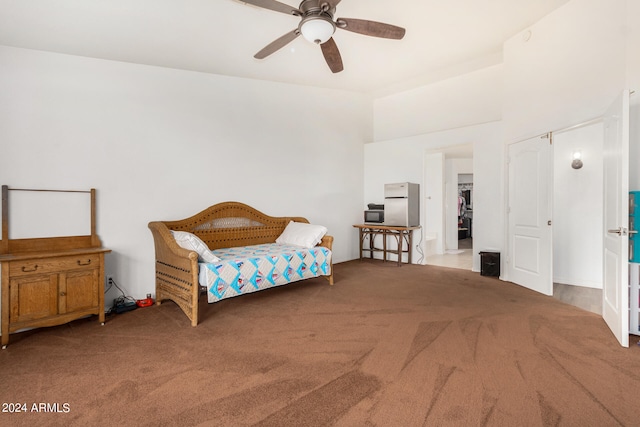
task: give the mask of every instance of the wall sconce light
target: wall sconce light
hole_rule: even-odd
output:
[[[576,150],[573,154],[573,159],[571,165],[572,169],[578,169],[582,168],[583,164],[583,162],[581,158],[581,152]]]

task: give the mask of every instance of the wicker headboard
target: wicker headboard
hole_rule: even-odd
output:
[[[199,237],[213,250],[220,248],[246,246],[267,243],[273,243],[284,230],[287,224],[291,221],[309,223],[307,219],[300,217],[271,217],[245,204],[238,202],[224,202],[210,207],[191,217],[182,220],[172,221],[162,221],[170,230],[191,232]]]

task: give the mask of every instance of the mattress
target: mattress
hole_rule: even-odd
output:
[[[208,302],[213,303],[223,299],[245,294],[302,280],[331,274],[331,252],[328,248],[318,246],[310,249],[292,245],[272,243],[242,247],[217,249],[212,252],[221,260],[216,263],[199,263],[199,283],[207,289]]]

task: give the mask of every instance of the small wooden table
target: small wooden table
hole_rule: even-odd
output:
[[[397,263],[399,267],[402,262],[402,254],[407,253],[408,257],[407,262],[410,264],[412,260],[412,232],[420,228],[420,226],[411,226],[407,227],[401,226],[391,226],[379,224],[355,224],[353,227],[359,229],[359,239],[360,259],[363,260],[363,251],[368,251],[372,260],[375,252],[383,252],[383,262],[387,260],[387,253],[394,253],[398,255]],[[397,249],[387,249],[387,237],[392,236],[396,238],[397,244]],[[375,237],[379,234],[383,236],[383,248],[375,248],[374,241]],[[367,236],[369,237],[369,247],[364,247],[364,242]],[[404,243],[407,242],[407,250],[404,250]]]

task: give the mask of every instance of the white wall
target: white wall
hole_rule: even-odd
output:
[[[504,196],[505,188],[505,152],[502,134],[493,134],[482,140],[482,144],[476,144],[474,149],[473,168],[474,173],[473,216],[473,240],[474,250],[473,271],[480,271],[480,258],[476,254],[481,251],[502,252],[501,261],[504,261],[504,238],[505,216]],[[500,133],[503,127],[499,127]]]
[[[559,283],[597,288],[602,288],[603,273],[602,256],[603,234],[603,132],[602,121],[591,125],[553,134],[554,173],[553,224],[553,271],[554,283]],[[583,166],[580,170],[571,168],[572,156],[576,150],[582,153]]]
[[[423,254],[425,258],[434,254],[443,254],[445,251],[445,240],[446,234],[445,217],[445,153],[436,151],[434,152],[425,151],[423,166],[423,180],[422,184],[424,213],[422,214],[423,218],[421,222],[423,231],[422,235],[424,239],[424,252]]]
[[[561,129],[601,116],[624,88],[626,71],[626,0],[572,0],[527,29],[508,40],[504,45],[504,95],[503,116],[506,140],[514,142],[548,132]]]
[[[361,220],[363,193],[363,144],[372,139],[371,101],[355,93],[273,83],[19,49],[0,46],[0,183],[13,187],[67,189],[97,189],[98,231],[104,245],[114,251],[106,259],[106,270],[133,298],[154,292],[154,254],[151,234],[146,226],[149,221],[186,218],[217,202],[233,200],[247,203],[268,214],[305,216],[312,222],[326,225],[334,238],[334,262],[341,262],[358,257],[357,237],[351,225]],[[107,294],[107,304],[118,294]],[[21,209],[28,210],[35,205],[28,204]]]
[[[375,99],[374,104],[374,140],[378,142],[421,135],[443,130],[490,122],[501,119],[501,94],[503,66],[500,64],[487,67],[464,75],[451,78],[422,87]]]

